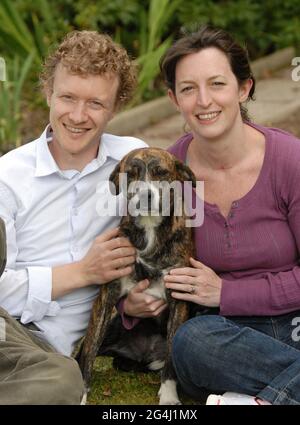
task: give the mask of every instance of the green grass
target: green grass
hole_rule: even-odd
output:
[[[158,404],[158,399],[157,394],[160,387],[160,376],[159,372],[155,373],[154,372],[148,373],[124,372],[115,370],[112,366],[112,358],[106,357],[98,357],[95,362],[94,371],[90,394],[88,398],[88,404],[95,405],[153,405]],[[184,396],[180,396],[181,401],[185,404],[199,404],[194,401]]]

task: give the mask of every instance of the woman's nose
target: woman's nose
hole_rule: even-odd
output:
[[[208,89],[206,88],[199,88],[197,95],[197,104],[204,108],[206,108],[210,106],[212,99],[211,101],[211,96]]]

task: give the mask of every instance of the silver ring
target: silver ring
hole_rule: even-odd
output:
[[[190,294],[194,294],[196,290],[196,287],[193,285],[191,285],[191,287]]]

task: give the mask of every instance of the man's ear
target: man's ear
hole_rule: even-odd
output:
[[[245,102],[248,98],[249,94],[253,84],[253,80],[252,79],[248,79],[240,85],[239,90],[239,102]]]
[[[186,165],[181,162],[182,161],[176,160],[175,164],[177,172],[177,175],[180,181],[184,182],[185,181],[191,181],[192,183],[192,187],[196,187],[196,178],[194,174],[190,168]]]
[[[48,89],[45,93],[46,97],[46,101],[49,108],[50,108],[51,103],[51,99],[52,95],[53,92],[49,90]]]
[[[119,177],[121,165],[121,162],[119,162],[111,174],[109,178],[109,182],[115,186],[115,192],[113,189],[113,192],[110,184],[110,189],[112,194],[118,195],[120,191],[119,182]]]
[[[168,95],[170,99],[176,108],[178,111],[179,109],[178,102],[176,96],[172,90],[170,89],[168,89]]]
[[[7,256],[6,241],[6,233],[4,221],[0,218],[0,277],[5,269]]]

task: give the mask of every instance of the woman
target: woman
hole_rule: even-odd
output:
[[[203,225],[195,229],[197,260],[191,259],[191,268],[175,269],[165,278],[166,286],[173,291],[173,297],[209,307],[219,307],[219,315],[204,315],[195,317],[181,327],[175,337],[173,348],[174,363],[180,383],[189,394],[197,397],[202,387],[214,390],[242,393],[255,398],[227,393],[224,397],[209,396],[208,404],[239,404],[268,402],[272,404],[300,404],[300,343],[293,333],[300,313],[300,269],[298,265],[300,240],[300,141],[283,131],[261,127],[250,123],[242,103],[253,98],[255,83],[250,68],[247,53],[224,31],[206,27],[177,41],[162,58],[161,66],[169,91],[169,95],[185,119],[191,131],[177,142],[170,151],[190,166],[198,180],[204,180],[205,217]]]
[[[300,141],[283,131],[259,126],[249,122],[243,102],[253,98],[255,83],[249,64],[247,53],[223,30],[204,27],[197,32],[179,39],[166,53],[161,61],[161,67],[168,89],[169,95],[191,129],[168,150],[190,166],[198,180],[204,181],[204,224],[195,229],[196,259],[190,259],[191,267],[173,270],[165,277],[166,287],[171,289],[174,298],[213,308],[210,314],[198,315],[187,322],[178,330],[173,342],[173,360],[180,384],[189,395],[199,398],[203,390],[226,392],[223,396],[210,395],[206,404],[300,404],[300,342],[296,330],[300,320],[300,269],[298,265],[300,241]],[[141,290],[138,295],[130,294],[124,302],[124,311],[129,315],[144,317]]]

